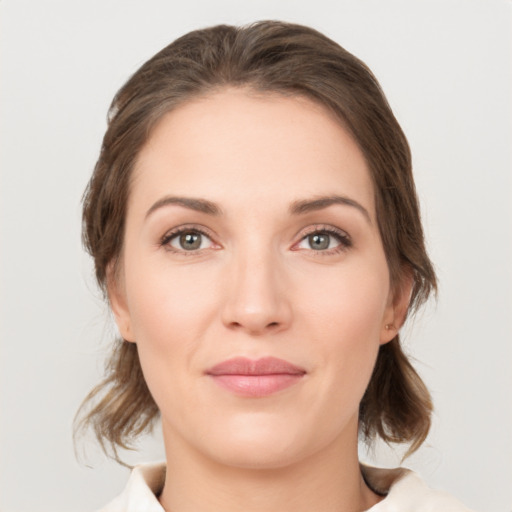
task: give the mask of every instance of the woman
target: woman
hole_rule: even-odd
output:
[[[387,442],[409,443],[409,454],[419,447],[428,433],[432,406],[428,391],[400,348],[399,331],[409,313],[422,304],[436,287],[435,275],[425,249],[407,142],[373,75],[364,64],[323,35],[307,27],[275,22],[262,22],[243,28],[220,26],[189,33],[162,50],[140,68],[114,98],[101,153],[84,199],[84,241],[95,262],[96,276],[109,301],[122,337],[113,352],[108,376],[87,398],[93,405],[82,422],[93,427],[104,448],[117,452],[161,417],[167,464],[136,467],[125,492],[103,510],[108,511],[255,511],[468,510],[451,498],[427,488],[415,474],[406,470],[380,470],[359,465],[357,449],[359,434],[369,443],[378,435]]]

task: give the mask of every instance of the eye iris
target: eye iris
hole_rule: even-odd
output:
[[[201,245],[201,235],[198,233],[189,232],[187,233],[183,233],[179,238],[180,246],[185,250],[192,250],[199,249]]]
[[[308,240],[310,247],[316,250],[324,250],[329,248],[330,239],[329,235],[316,233],[308,236]]]

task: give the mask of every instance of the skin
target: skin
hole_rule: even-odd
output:
[[[227,89],[184,104],[162,118],[139,155],[134,171],[128,209],[123,253],[118,272],[110,277],[109,295],[118,326],[124,339],[137,343],[144,376],[161,413],[168,468],[160,500],[166,511],[358,511],[365,510],[380,500],[364,483],[360,473],[357,452],[358,406],[368,384],[380,344],[390,341],[405,318],[409,290],[393,295],[375,213],[373,186],[363,154],[343,126],[322,107],[305,98],[256,93],[247,89]],[[305,369],[306,373],[295,385],[265,397],[252,398],[237,395],[217,385],[205,372],[212,366],[235,356],[281,358]],[[217,214],[199,211],[168,197],[208,200],[218,209]],[[181,226],[202,239],[198,249],[186,250],[175,230]],[[298,211],[298,203],[333,197],[347,198],[349,203],[321,204]],[[313,231],[328,248],[314,244]]]

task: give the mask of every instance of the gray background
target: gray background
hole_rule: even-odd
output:
[[[80,198],[98,152],[108,106],[113,94],[141,63],[173,39],[192,29],[223,22],[240,24],[270,17],[303,23],[319,28],[362,59],[375,71],[411,143],[429,246],[441,280],[440,299],[407,328],[407,346],[434,395],[436,410],[433,429],[425,447],[405,464],[419,471],[431,486],[445,488],[479,511],[510,511],[512,503],[512,222],[511,143],[512,139],[511,2],[507,0],[206,1],[52,0],[4,0],[0,2],[1,86],[1,126],[0,241],[1,245],[0,402],[0,509],[5,512],[90,511],[104,504],[123,488],[128,471],[103,458],[92,442],[83,446],[94,469],[76,463],[71,438],[71,420],[82,398],[99,378],[113,328],[91,276],[91,266],[80,245]],[[132,462],[163,457],[158,439],[142,442],[141,453],[127,456]],[[379,446],[373,455],[374,464],[397,465],[399,457]]]

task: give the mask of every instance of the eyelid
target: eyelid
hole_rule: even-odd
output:
[[[305,228],[299,232],[298,236],[304,237],[317,232],[330,232],[338,234],[341,236],[349,237],[348,233],[344,230],[330,224],[315,224]]]
[[[291,249],[297,251],[302,249],[296,247],[309,236],[318,233],[324,233],[336,237],[340,245],[334,248],[320,251],[316,251],[312,249],[303,249],[319,255],[327,255],[344,251],[352,247],[353,243],[351,237],[346,231],[329,224],[314,224],[316,225],[309,226],[299,232],[297,236],[299,239],[293,244]]]
[[[215,239],[216,236],[210,229],[202,225],[194,224],[183,224],[170,229],[159,239],[158,245],[163,247],[171,252],[189,255],[197,254],[206,250],[223,248]],[[291,250],[302,250],[297,247],[304,239],[313,234],[318,233],[325,233],[336,238],[340,242],[337,247],[320,251],[310,250],[312,252],[326,255],[346,250],[352,246],[352,240],[349,234],[344,230],[329,224],[316,224],[303,229],[295,236],[299,239],[293,243]],[[181,234],[194,231],[208,238],[212,243],[213,247],[191,251],[181,250],[174,247],[170,246],[169,242]]]
[[[183,224],[170,229],[159,239],[159,246],[163,247],[168,251],[182,254],[191,255],[196,254],[209,249],[217,249],[221,247],[219,243],[215,241],[215,236],[212,231],[204,226],[196,224]],[[213,247],[205,249],[200,249],[196,251],[189,251],[177,249],[169,244],[170,241],[180,235],[189,232],[196,232],[208,238],[212,243]]]

